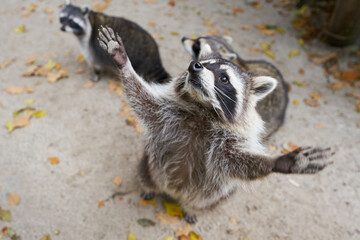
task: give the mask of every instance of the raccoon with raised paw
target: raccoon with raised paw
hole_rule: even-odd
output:
[[[128,57],[121,39],[111,28],[101,28],[99,35],[99,41],[101,46],[113,59],[119,71],[129,103],[146,129],[145,133],[146,143],[144,154],[139,166],[139,178],[141,186],[144,192],[142,196],[146,198],[150,198],[159,193],[164,193],[177,200],[183,209],[185,220],[190,223],[196,223],[196,213],[211,209],[234,193],[239,183],[264,177],[273,172],[290,173],[317,173],[330,163],[321,159],[331,156],[330,149],[316,148],[300,148],[288,154],[277,157],[271,157],[266,153],[266,149],[261,143],[260,135],[263,130],[263,121],[255,109],[257,103],[275,89],[277,81],[273,77],[256,76],[241,69],[238,65],[213,54],[199,61],[192,61],[188,68],[180,77],[174,78],[168,83],[162,85],[149,83],[135,72]],[[209,52],[211,48],[204,46]]]
[[[87,7],[79,7],[71,4],[70,1],[66,1],[65,5],[60,14],[61,31],[73,33],[79,40],[84,57],[88,64],[94,71],[93,81],[98,81],[102,72],[107,71],[117,74],[117,69],[112,60],[100,47],[97,40],[98,36],[98,30],[101,25],[111,27],[121,35],[134,68],[137,73],[148,81],[160,83],[167,82],[170,77],[164,68],[163,68],[157,44],[150,34],[141,27],[135,23],[123,18],[110,16],[92,10]]]
[[[262,118],[265,122],[265,131],[264,138],[268,138],[272,134],[283,124],[288,102],[288,96],[286,84],[280,71],[272,64],[263,60],[243,60],[231,47],[232,38],[227,36],[222,37],[218,36],[206,36],[195,39],[190,39],[185,37],[181,40],[186,51],[191,55],[194,60],[197,60],[201,58],[204,45],[209,45],[212,52],[216,52],[223,58],[231,61],[239,66],[244,71],[254,72],[259,75],[270,76],[280,81],[274,91],[257,104],[256,108]]]

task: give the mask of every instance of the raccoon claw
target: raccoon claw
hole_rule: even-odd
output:
[[[322,170],[328,165],[333,162],[325,162],[313,161],[316,160],[325,159],[335,154],[334,152],[331,152],[331,148],[316,148],[306,147],[304,148],[299,148],[287,154],[280,157],[276,160],[275,165],[273,169],[274,172],[289,173],[315,173]]]
[[[111,28],[102,26],[99,30],[99,36],[98,40],[99,44],[104,50],[108,52],[109,55],[111,55],[115,63],[119,68],[123,68],[125,66],[127,59],[127,55],[124,46],[120,37],[116,32],[116,36]]]
[[[155,193],[149,192],[150,193],[144,192],[142,192],[140,196],[141,196],[142,199],[146,200],[150,200],[154,199],[155,195]]]
[[[196,215],[190,215],[186,212],[185,211],[183,212],[184,218],[185,219],[187,223],[191,224],[195,224],[197,222],[197,218]]]

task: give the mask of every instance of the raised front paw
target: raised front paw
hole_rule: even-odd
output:
[[[127,55],[124,46],[120,37],[117,32],[115,37],[114,31],[110,28],[106,26],[106,27],[101,26],[99,30],[99,39],[98,37],[99,44],[113,59],[115,63],[119,68],[123,68],[125,65],[127,61]]]
[[[276,172],[289,173],[316,173],[324,168],[328,165],[332,163],[327,161],[317,161],[322,159],[323,160],[335,154],[333,153],[330,148],[317,148],[307,147],[305,148],[299,148],[287,154],[280,157],[276,160],[275,165],[273,170]]]

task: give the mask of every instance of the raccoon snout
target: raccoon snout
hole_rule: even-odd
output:
[[[192,73],[199,72],[203,70],[203,68],[202,64],[198,62],[192,61],[189,66],[188,71]]]

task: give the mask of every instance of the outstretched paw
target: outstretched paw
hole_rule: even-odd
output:
[[[127,55],[124,46],[120,37],[116,32],[116,37],[112,28],[100,26],[102,27],[99,30],[99,39],[98,37],[99,44],[113,59],[115,63],[120,69],[124,67],[127,61]]]
[[[325,159],[335,154],[330,148],[318,148],[306,147],[304,148],[299,148],[287,154],[280,157],[276,160],[274,170],[275,172],[290,173],[315,173],[322,170],[328,165],[332,163],[327,161],[315,161],[318,160]]]

